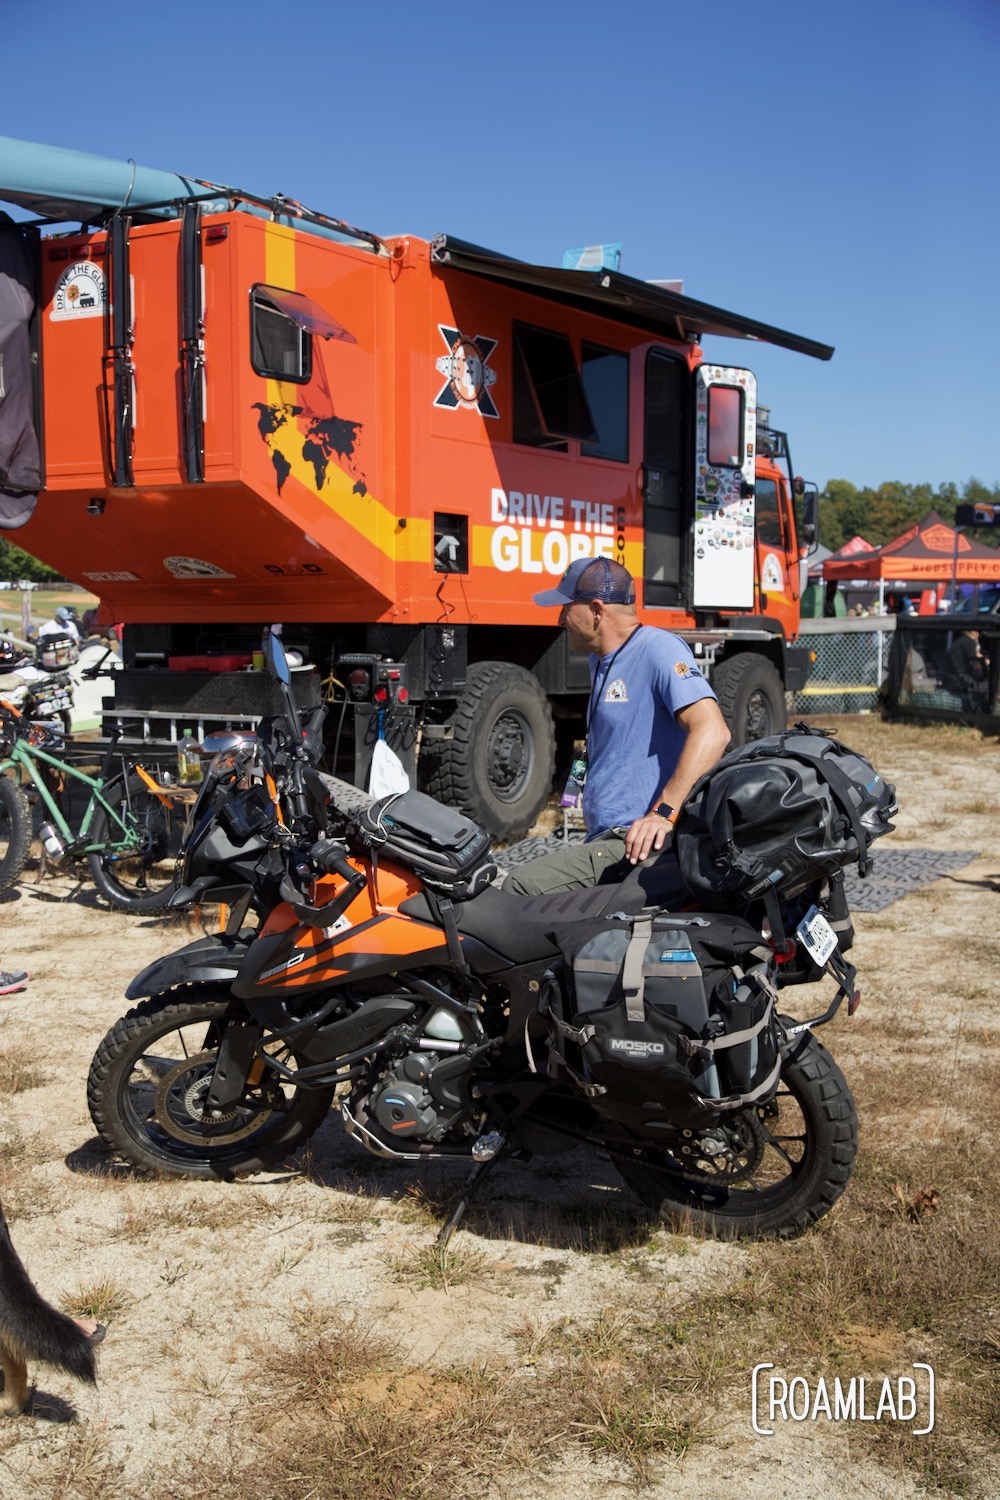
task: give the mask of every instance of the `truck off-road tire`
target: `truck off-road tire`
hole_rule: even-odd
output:
[[[787,727],[784,687],[777,671],[770,661],[762,655],[750,652],[743,652],[718,665],[712,674],[711,682],[724,717],[732,732],[732,748],[781,732]]]
[[[455,807],[486,827],[494,839],[505,842],[522,836],[534,822],[551,791],[556,740],[551,709],[537,678],[521,667],[499,662],[487,662],[470,665],[464,692],[448,722],[451,738],[425,740],[420,753],[421,786],[426,792]]]
[[[0,774],[0,892],[5,891],[16,883],[28,860],[32,829],[31,811],[24,791],[7,776]]]
[[[90,1115],[102,1138],[115,1152],[140,1169],[186,1178],[225,1180],[272,1167],[305,1142],[326,1118],[333,1095],[333,1090],[305,1090],[282,1080],[269,1068],[222,1120],[205,1120],[200,1107],[211,1080],[225,1027],[248,1023],[245,1008],[228,996],[193,988],[145,1001],[115,1023],[98,1048],[91,1065],[87,1086]],[[288,1064],[287,1050],[276,1057]]]
[[[858,1123],[854,1102],[845,1078],[827,1050],[809,1033],[804,1033],[785,1060],[776,1098],[768,1104],[742,1113],[753,1160],[744,1180],[718,1171],[713,1177],[711,1162],[704,1164],[704,1174],[659,1168],[653,1163],[657,1148],[649,1148],[643,1158],[614,1160],[622,1178],[647,1206],[677,1228],[710,1233],[721,1238],[789,1238],[805,1230],[829,1210],[845,1190],[857,1151]],[[739,1128],[740,1116],[721,1117],[729,1129]]]

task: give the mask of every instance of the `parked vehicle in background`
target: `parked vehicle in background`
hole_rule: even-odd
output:
[[[18,542],[98,593],[115,618],[127,621],[110,722],[135,739],[252,720],[272,710],[271,683],[251,662],[264,619],[283,618],[287,641],[318,669],[298,675],[306,707],[330,684],[341,703],[330,741],[362,784],[381,734],[425,787],[509,839],[533,822],[582,723],[589,671],[531,595],[579,556],[609,555],[639,580],[638,618],[681,634],[712,679],[737,743],[784,726],[784,693],[805,684],[810,652],[797,642],[801,545],[816,533],[813,499],[805,536],[796,534],[790,479],[772,435],[759,442],[755,376],[703,357],[703,336],[761,340],[826,360],[830,347],[614,271],[564,270],[526,264],[452,238],[378,237],[284,200],[275,202],[113,162],[60,152],[6,141],[0,196],[48,216],[0,234],[0,255],[30,252],[39,277],[38,306],[23,335],[39,344],[38,389],[22,394],[26,413],[38,397],[46,469],[41,499]],[[45,233],[56,217],[92,226],[54,240]]]

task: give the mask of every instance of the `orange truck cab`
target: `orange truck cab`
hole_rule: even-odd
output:
[[[176,738],[184,727],[247,723],[268,707],[271,684],[250,664],[264,625],[275,621],[315,671],[295,674],[304,703],[333,692],[338,753],[363,780],[376,736],[384,734],[427,789],[462,807],[499,837],[514,837],[532,823],[552,786],[555,759],[568,757],[585,707],[588,662],[569,653],[554,614],[531,601],[577,557],[605,555],[623,562],[637,579],[639,619],[681,634],[707,669],[738,742],[784,726],[786,691],[804,685],[810,656],[797,642],[800,559],[815,538],[815,495],[804,495],[805,528],[798,532],[786,439],[760,423],[754,374],[703,358],[704,335],[762,339],[826,360],[833,349],[610,270],[558,270],[512,260],[450,237],[382,239],[292,205],[73,153],[0,141],[0,196],[36,216],[0,229],[0,268],[29,258],[34,277],[22,332],[32,348],[30,404],[39,480],[13,482],[0,423],[0,493],[27,501],[11,540],[100,595],[106,618],[125,622],[124,660],[106,716],[132,737]],[[130,194],[96,180],[120,168]]]

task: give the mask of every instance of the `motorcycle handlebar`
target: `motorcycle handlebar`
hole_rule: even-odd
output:
[[[309,852],[311,861],[321,873],[334,873],[349,881],[354,881],[359,873],[347,862],[345,845],[328,840],[320,840],[312,846]]]

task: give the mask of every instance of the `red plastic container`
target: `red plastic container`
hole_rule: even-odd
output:
[[[168,659],[168,668],[173,671],[203,671],[226,672],[236,671],[251,665],[251,654],[209,654],[186,656],[173,656]]]

